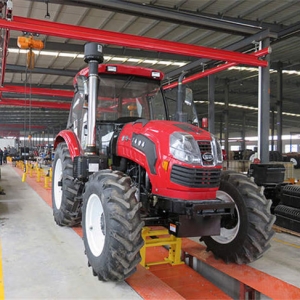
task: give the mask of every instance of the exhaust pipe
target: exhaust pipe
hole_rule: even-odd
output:
[[[99,85],[98,68],[98,64],[103,62],[103,49],[102,45],[95,43],[87,43],[84,47],[84,62],[88,63],[89,73],[89,82],[88,105],[88,128],[87,139],[87,146],[85,152],[87,154],[96,154],[96,113],[98,90]]]

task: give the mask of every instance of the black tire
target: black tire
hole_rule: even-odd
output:
[[[80,197],[77,197],[80,187],[79,183],[74,183],[73,170],[73,163],[66,143],[60,143],[57,147],[55,153],[53,164],[52,189],[52,202],[53,214],[55,222],[60,226],[74,226],[80,224],[81,220],[81,207],[82,201]]]
[[[295,208],[283,205],[278,205],[275,209],[276,221],[276,225],[296,232],[300,232],[300,209]]]
[[[298,185],[286,185],[282,190],[281,203],[284,205],[300,209],[300,186]]]
[[[247,151],[246,153],[245,151],[244,160],[250,160],[250,157],[254,154],[256,153],[253,151]]]
[[[276,151],[277,153],[277,161],[281,162],[285,161],[283,159],[283,155],[278,151]]]
[[[297,169],[297,161],[295,157],[289,157],[289,162],[293,162],[292,163],[294,167],[294,169]]]
[[[120,171],[103,170],[90,176],[89,180],[86,184],[83,196],[83,205],[82,209],[83,217],[82,221],[83,235],[85,250],[88,260],[88,265],[92,267],[93,273],[100,281],[121,281],[127,278],[134,273],[141,259],[140,254],[140,250],[144,243],[140,234],[145,223],[141,221],[140,212],[141,203],[137,201],[135,194],[136,190],[132,185],[130,177],[126,176]]]
[[[299,169],[300,167],[300,158],[299,157],[295,157],[297,163],[294,167],[295,169]]]
[[[230,217],[224,217],[221,221],[221,234],[218,236],[200,238],[207,244],[207,251],[212,251],[216,258],[221,258],[227,263],[232,262],[240,264],[244,264],[252,262],[260,257],[270,246],[270,240],[274,234],[272,227],[275,220],[275,216],[271,215],[270,210],[272,202],[266,199],[255,183],[245,176],[241,174],[230,171],[226,171],[222,173],[221,179],[220,188],[217,194],[220,198],[232,199],[235,203],[235,208],[234,215]]]
[[[290,219],[295,220],[299,222],[300,222],[300,209],[283,205],[278,205],[275,209],[275,213],[276,215],[280,215]]]
[[[275,161],[275,156],[273,151],[269,151],[269,160],[271,161]]]

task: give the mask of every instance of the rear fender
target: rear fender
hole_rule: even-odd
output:
[[[84,153],[83,149],[82,149],[77,137],[73,131],[69,130],[63,130],[59,132],[59,133],[56,137],[54,143],[54,148],[55,150],[58,145],[58,144],[62,142],[66,142],[67,145],[71,156],[72,160],[77,156],[83,155]]]

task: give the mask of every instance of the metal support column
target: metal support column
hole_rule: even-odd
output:
[[[282,155],[282,107],[283,93],[282,82],[283,84],[282,71],[282,63],[280,62],[278,62],[277,73],[277,104],[276,102],[277,108],[277,151],[279,151]]]
[[[222,143],[223,137],[223,116],[221,113],[220,118],[220,124],[219,133],[220,131],[219,138],[221,146],[223,146],[223,141]]]
[[[208,130],[211,134],[215,134],[215,77],[214,75],[210,75],[209,77],[208,75]]]
[[[246,140],[245,142],[246,134],[246,115],[244,110],[243,113],[243,117],[242,130],[241,134],[242,138],[241,146],[241,150],[246,150]]]
[[[224,118],[224,124],[225,142],[225,150],[227,154],[227,169],[229,166],[229,126],[228,118],[229,120],[229,109],[228,111],[229,103],[229,82],[226,81],[225,86],[225,97],[224,102],[225,100]]]
[[[272,108],[272,112],[271,125],[271,151],[272,151],[276,150],[274,148],[274,142],[275,126],[275,115],[274,108]]]
[[[266,67],[259,67],[259,79],[258,102],[258,157],[262,163],[269,163],[269,139],[270,117],[270,80],[269,65]],[[266,38],[264,41],[260,42],[260,50],[264,47],[269,47],[270,43],[270,39]],[[265,58],[269,63],[270,59],[268,54]]]

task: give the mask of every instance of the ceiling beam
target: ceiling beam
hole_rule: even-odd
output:
[[[13,17],[15,18],[11,21],[0,19],[0,27],[12,30],[21,30],[30,31],[33,27],[37,33],[54,36],[101,43],[112,44],[122,46],[156,51],[160,51],[168,53],[177,53],[190,56],[207,58],[217,60],[233,62],[240,64],[265,67],[268,63],[253,56],[247,54],[224,50],[206,47],[175,42],[126,34],[84,27],[52,22],[20,17]]]
[[[282,30],[278,33],[278,37],[281,39],[284,39],[289,38],[295,35],[299,36],[300,32],[300,22],[297,23]]]
[[[11,93],[2,93],[2,97],[8,99],[20,99],[27,100],[27,101],[31,99],[32,100],[38,100],[42,101],[46,100],[55,101],[67,101],[71,103],[71,99],[68,99],[63,97],[47,96],[43,96],[31,94],[28,92],[27,94]],[[0,100],[1,102],[1,97]]]
[[[249,37],[243,39],[224,48],[224,50],[235,51],[237,51],[246,47],[246,46],[254,48],[255,47],[254,43],[258,42],[264,39],[269,36],[271,30],[267,29],[265,30],[260,32],[256,34]],[[167,73],[165,77],[166,78],[171,78],[175,76],[177,76],[183,72],[188,71],[192,69],[202,67],[210,61],[209,59],[202,59],[204,58],[197,60],[175,70]]]
[[[59,76],[74,77],[77,73],[79,71],[64,70],[58,69],[44,68],[40,68],[36,67],[30,71],[31,73],[40,74],[56,75]],[[8,64],[6,66],[6,71],[21,72],[26,73],[26,66]]]
[[[27,125],[28,123],[37,125],[40,124],[47,126],[52,126],[53,124],[57,124],[59,122],[64,122],[65,125],[67,120],[68,119],[57,119],[50,122],[50,120],[43,120],[43,123],[40,119],[38,120],[37,120],[33,118],[29,119],[31,120],[27,119],[26,120]],[[4,119],[2,122],[9,123],[24,124],[24,119],[16,120],[12,120],[8,122]]]
[[[79,1],[87,5],[97,5],[99,9],[108,9],[113,11],[142,17],[146,17],[166,22],[174,22],[188,26],[218,30],[232,34],[251,35],[262,29],[258,26],[251,26],[247,24],[239,23],[234,24],[223,19],[214,17],[207,17],[197,13],[182,11],[177,10],[155,5],[146,5],[138,3],[134,3],[127,1],[109,0],[111,1],[99,0],[89,1]]]
[[[8,99],[1,99],[0,103],[0,107],[1,105],[10,106],[17,106],[30,107],[49,108],[65,110],[69,110],[71,105],[70,103],[61,102],[39,101],[34,100],[28,101],[30,100],[24,101],[26,100]]]
[[[231,34],[248,35],[252,35],[263,29],[261,24],[262,22],[246,20],[239,18],[227,18],[227,17],[190,11],[178,10],[173,8],[169,8],[161,6],[144,3],[134,3],[129,1],[109,0],[111,1],[103,0],[80,0],[82,1],[74,0],[51,0],[52,3],[74,6],[80,6],[111,11],[140,17],[153,19],[165,22],[169,22],[199,28],[203,28],[221,32],[225,32]],[[264,24],[265,28],[267,27],[271,28],[278,29],[280,25],[268,24]],[[36,2],[44,2],[44,0],[30,0]],[[270,33],[270,38],[274,38],[273,33]]]
[[[171,60],[186,61],[193,61],[197,58],[193,57],[180,55],[160,52],[158,51],[151,51],[131,49],[123,47],[111,47],[108,45],[104,45],[103,50],[104,55],[120,56],[131,57],[135,57],[151,59]],[[48,51],[53,51],[77,53],[83,53],[84,49],[84,45],[82,44],[67,43],[51,42],[47,41],[44,48]],[[8,46],[10,48],[17,48],[17,38],[10,38]]]
[[[74,95],[74,91],[68,90],[61,90],[53,89],[47,88],[49,89],[44,88],[30,87],[21,86],[13,85],[7,85],[3,87],[0,87],[0,92],[7,93],[18,93],[26,95],[30,94],[48,96],[56,97],[60,97],[72,99]]]
[[[9,127],[7,123],[0,123],[0,130],[7,130],[16,129],[20,130],[18,129],[22,129],[24,128],[24,124],[9,124]],[[45,126],[41,125],[31,125],[31,128],[34,129],[45,129]]]
[[[52,89],[63,90],[67,90],[69,91],[74,89],[73,85],[61,85],[41,84],[31,84],[31,87],[41,88]],[[14,83],[15,86],[19,86],[24,87],[24,83]],[[33,68],[32,72],[34,70]]]
[[[234,66],[236,66],[236,63],[232,62],[231,63],[225,62],[227,63],[217,65],[216,67],[208,69],[199,73],[197,73],[191,76],[184,78],[182,81],[183,84],[186,84],[204,77],[208,77],[208,76],[222,71]],[[271,49],[267,47],[261,50],[252,53],[250,54],[257,57],[261,57],[266,55],[270,53]],[[170,84],[166,84],[163,89],[168,89],[173,88],[178,85],[178,81],[176,81]]]

